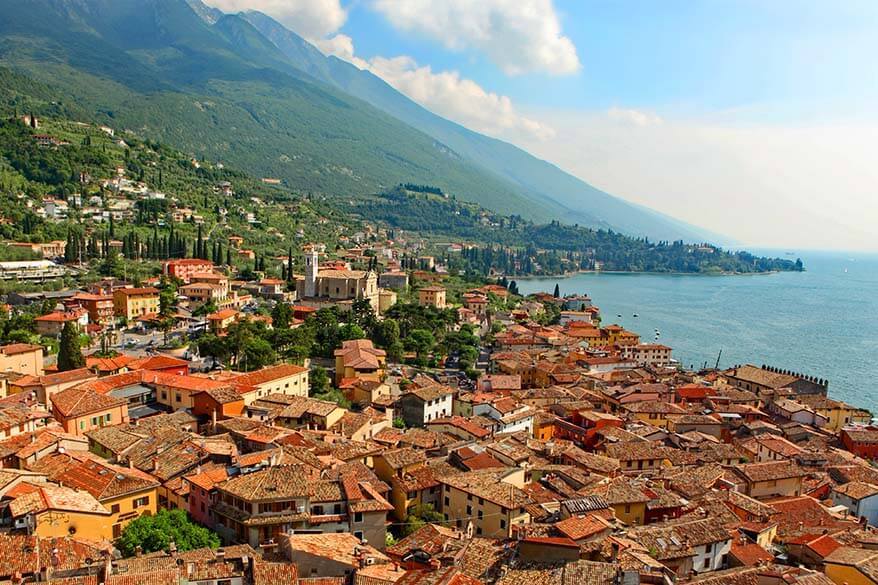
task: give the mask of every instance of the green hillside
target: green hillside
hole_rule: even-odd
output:
[[[57,101],[72,104],[95,121],[135,131],[140,136],[165,142],[200,158],[229,162],[254,174],[281,178],[295,190],[356,196],[407,181],[430,183],[501,212],[524,212],[533,219],[546,220],[564,213],[558,206],[534,204],[511,183],[481,169],[441,143],[360,100],[320,82],[289,64],[287,58],[248,23],[237,17],[222,17],[213,25],[199,17],[184,0],[8,0],[0,6],[0,64],[53,86]]]
[[[328,57],[293,32],[263,13],[250,11],[242,15],[277,46],[296,67],[312,76],[366,101],[449,146],[469,160],[514,184],[518,190],[542,205],[563,207],[565,212],[557,217],[567,222],[614,229],[635,235],[645,235],[655,239],[684,239],[694,241],[713,239],[715,235],[677,220],[610,195],[511,144],[482,135],[434,114],[411,100],[368,71],[363,71],[349,63],[333,57]],[[193,5],[201,4],[199,0],[190,0]]]

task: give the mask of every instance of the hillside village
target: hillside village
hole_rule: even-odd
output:
[[[609,321],[587,295],[519,294],[512,276],[499,269],[482,274],[456,269],[456,258],[484,255],[485,246],[467,240],[441,241],[373,222],[340,216],[306,197],[291,203],[251,194],[275,190],[272,178],[216,181],[204,161],[190,160],[185,172],[203,178],[200,192],[175,192],[171,170],[135,176],[123,158],[134,141],[111,128],[88,128],[87,135],[111,149],[107,163],[77,172],[80,190],[64,194],[3,186],[49,237],[7,239],[5,252],[28,257],[0,262],[5,291],[0,330],[0,582],[69,585],[126,584],[478,585],[690,583],[741,585],[878,583],[878,433],[870,412],[831,398],[830,380],[765,364],[693,371],[683,368],[668,346]],[[60,149],[73,142],[69,129],[48,134],[35,117],[24,116],[39,149]],[[266,218],[299,214],[287,232]],[[5,233],[22,233],[6,211]],[[187,537],[172,541],[168,525]]]

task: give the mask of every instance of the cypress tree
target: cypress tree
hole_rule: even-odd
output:
[[[63,326],[60,339],[58,359],[57,363],[59,371],[66,371],[81,368],[85,366],[85,359],[81,350],[79,326],[74,322],[68,321]]]

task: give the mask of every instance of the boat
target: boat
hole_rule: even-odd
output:
[[[633,316],[635,318],[637,318],[639,315],[636,313],[634,313]]]

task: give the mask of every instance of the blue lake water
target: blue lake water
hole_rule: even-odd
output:
[[[804,252],[793,257],[802,257],[806,272],[739,276],[632,274],[582,274],[567,278],[517,281],[523,295],[540,291],[551,292],[557,282],[562,294],[587,293],[601,310],[604,325],[616,322],[640,334],[643,341],[653,341],[655,328],[661,332],[659,341],[674,348],[674,357],[687,367],[713,366],[722,349],[721,368],[741,363],[766,364],[828,379],[830,396],[878,412],[878,255],[843,253]],[[759,251],[764,254],[781,255],[776,251]]]

